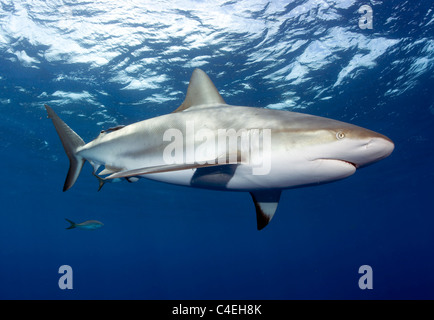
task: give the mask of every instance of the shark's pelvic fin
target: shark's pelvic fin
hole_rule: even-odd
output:
[[[259,191],[249,192],[254,202],[256,210],[257,224],[257,229],[260,230],[267,226],[273,217],[278,205],[280,198],[281,190],[267,190],[263,191]]]
[[[112,174],[116,172],[122,171],[122,169],[114,167],[107,165],[105,165],[105,167],[100,173],[99,171],[99,175],[107,175]]]
[[[64,123],[52,109],[47,105],[45,105],[46,111],[47,109],[48,116],[52,121],[59,136],[66,153],[70,161],[70,165],[63,189],[65,191],[72,187],[79,175],[84,164],[85,160],[81,157],[77,155],[77,149],[81,146],[85,145],[85,143],[78,134],[75,133],[69,126]]]
[[[212,104],[226,104],[211,80],[204,71],[198,68],[194,70],[190,80],[186,96],[184,102],[173,112],[180,112],[192,107],[201,105]]]

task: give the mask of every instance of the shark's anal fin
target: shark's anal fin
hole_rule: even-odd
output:
[[[105,183],[105,180],[96,174],[94,170],[93,175],[98,179],[99,183],[98,192],[101,190]]]
[[[257,191],[249,192],[254,202],[256,210],[257,224],[257,229],[260,230],[267,226],[273,217],[278,205],[280,198],[281,190],[277,189],[278,190],[273,190]]]

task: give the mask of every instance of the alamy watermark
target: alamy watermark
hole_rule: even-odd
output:
[[[73,271],[71,266],[67,265],[63,265],[58,268],[58,273],[63,275],[58,279],[58,284],[59,288],[63,290],[68,289],[73,290]],[[367,265],[363,265],[358,268],[358,273],[363,275],[359,278],[358,285],[361,290],[369,289],[373,289],[373,270],[371,266]]]
[[[63,290],[68,289],[73,289],[73,272],[71,266],[67,265],[63,265],[59,267],[58,272],[60,274],[64,274],[59,278],[58,283],[59,288]]]
[[[368,5],[363,5],[358,9],[358,13],[363,15],[359,18],[359,22],[358,24],[360,29],[373,29],[373,9]]]
[[[165,131],[163,137],[163,141],[169,141],[163,152],[163,159],[166,164],[196,164],[201,165],[208,164],[213,165],[222,164],[243,164],[251,166],[253,175],[265,175],[269,173],[271,168],[271,129],[259,128],[239,129],[238,131],[234,129],[212,129],[202,126],[198,130],[195,121],[190,120],[185,123],[185,130],[181,130],[176,128],[171,128]]]
[[[360,265],[358,272],[359,274],[363,274],[359,279],[358,284],[360,289],[364,290],[367,289],[373,289],[373,271],[371,266],[367,265],[362,265],[361,267]]]

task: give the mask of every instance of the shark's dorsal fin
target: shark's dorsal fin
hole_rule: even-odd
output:
[[[254,202],[256,210],[257,224],[257,229],[260,230],[264,228],[271,220],[277,208],[280,198],[281,190],[268,190],[264,191],[258,191],[250,192],[252,198]]]
[[[184,102],[173,112],[180,112],[193,107],[201,105],[212,104],[226,104],[211,80],[204,71],[198,68],[194,70],[190,80],[186,96]]]

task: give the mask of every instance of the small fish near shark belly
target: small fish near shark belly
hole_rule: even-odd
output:
[[[68,219],[64,219],[70,223],[70,226],[65,229],[72,229],[77,228],[87,230],[93,230],[101,228],[104,224],[102,222],[95,220],[91,220],[85,221],[81,223],[76,223]]]

